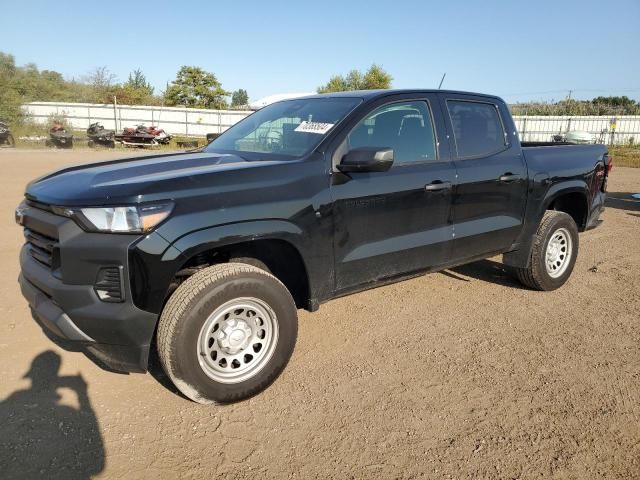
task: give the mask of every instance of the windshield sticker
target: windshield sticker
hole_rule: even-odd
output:
[[[335,124],[329,123],[313,122],[307,121],[303,121],[293,130],[296,132],[323,134],[327,133]]]

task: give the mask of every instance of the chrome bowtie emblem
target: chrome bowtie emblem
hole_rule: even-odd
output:
[[[26,212],[28,209],[28,207],[17,207],[15,211],[15,220],[18,225],[24,225],[24,219]]]

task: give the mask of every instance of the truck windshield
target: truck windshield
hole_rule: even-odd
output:
[[[206,152],[232,153],[251,160],[274,157],[288,157],[295,158],[303,156],[317,146],[331,129],[362,101],[358,98],[314,98],[312,99],[296,99],[274,103],[254,113],[230,128],[205,148]]]

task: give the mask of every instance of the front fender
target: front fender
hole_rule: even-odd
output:
[[[292,223],[280,220],[260,220],[256,221],[233,223],[207,228],[190,233],[182,237],[173,243],[175,250],[168,250],[163,257],[164,262],[180,257],[185,261],[197,254],[212,249],[244,242],[265,239],[275,239],[287,241],[301,253],[303,239],[302,241],[303,232],[299,227]]]
[[[189,259],[201,252],[235,244],[265,239],[281,240],[287,242],[298,251],[305,267],[305,271],[309,273],[302,229],[292,223],[279,220],[261,220],[226,224],[194,231],[183,236],[171,244],[157,234],[151,234],[130,251],[129,262],[131,268],[130,277],[134,302],[139,308],[157,314],[161,312],[169,288],[177,273]],[[308,277],[310,292],[315,285]]]

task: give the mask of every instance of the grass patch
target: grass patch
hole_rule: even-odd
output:
[[[635,146],[610,146],[608,147],[610,155],[613,157],[613,161],[614,169],[616,166],[640,168],[640,145]]]

